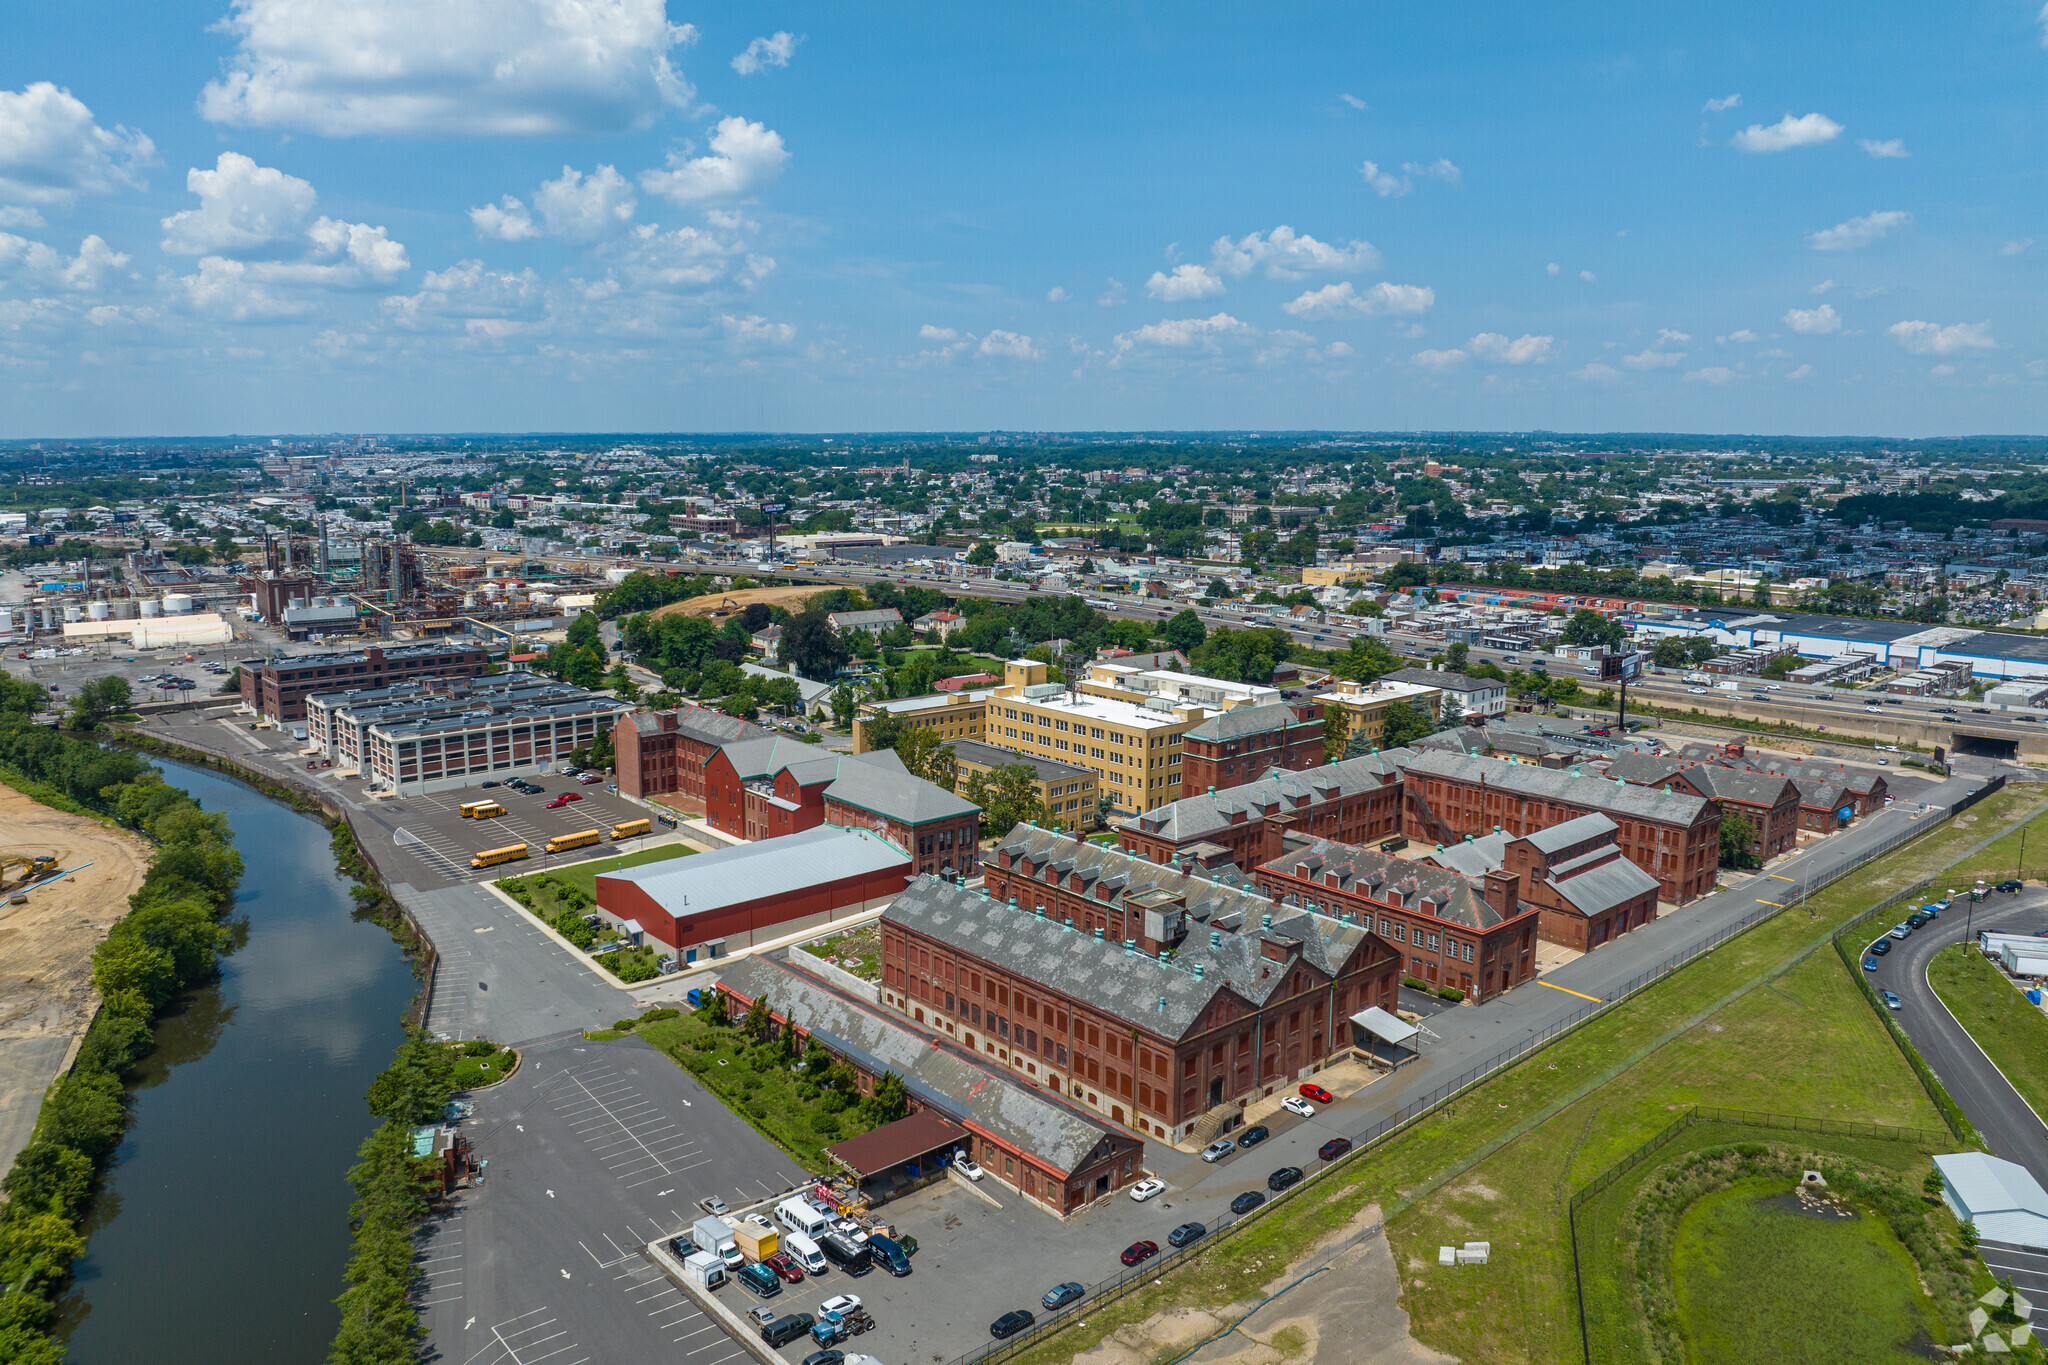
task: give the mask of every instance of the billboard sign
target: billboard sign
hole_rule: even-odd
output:
[[[1600,679],[1604,682],[1628,682],[1637,680],[1641,676],[1645,655],[1638,650],[1620,654],[1608,654],[1602,657],[1600,663]]]

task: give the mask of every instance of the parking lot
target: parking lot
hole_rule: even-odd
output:
[[[677,841],[675,833],[655,822],[649,810],[606,790],[603,784],[580,785],[575,779],[545,773],[528,779],[544,793],[530,796],[503,786],[488,789],[467,787],[434,794],[362,803],[365,815],[390,831],[393,846],[418,865],[419,875],[407,877],[412,884],[423,888],[544,871],[565,863],[613,853],[629,853],[657,843]],[[599,846],[551,856],[544,849],[549,838],[594,828],[606,835]],[[469,864],[478,852],[524,842],[530,848],[530,857],[481,871]],[[483,820],[466,819],[459,811],[464,803],[495,797],[508,814]],[[616,844],[607,837],[614,824],[650,819],[650,834]],[[547,804],[565,793],[576,794],[579,800],[552,810]],[[359,781],[345,778],[336,785],[361,791]]]

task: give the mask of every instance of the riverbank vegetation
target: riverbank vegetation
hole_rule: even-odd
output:
[[[48,1092],[33,1136],[0,1184],[8,1196],[0,1226],[0,1364],[41,1365],[63,1359],[63,1349],[48,1333],[58,1292],[85,1246],[79,1230],[101,1171],[121,1141],[128,1118],[124,1086],[131,1066],[153,1048],[153,1024],[184,992],[211,978],[232,941],[226,918],[244,867],[225,817],[203,811],[188,793],[167,784],[143,759],[32,722],[47,700],[42,687],[0,676],[0,767],[9,783],[48,805],[112,820],[145,834],[158,846],[142,885],[129,899],[129,909],[93,954],[93,980],[102,1002],[68,1073]]]

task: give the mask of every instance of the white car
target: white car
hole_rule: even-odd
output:
[[[817,1311],[821,1315],[827,1313],[849,1314],[860,1309],[863,1301],[856,1295],[842,1294],[827,1299],[820,1304]]]
[[[1317,1111],[1311,1103],[1300,1096],[1291,1095],[1284,1098],[1281,1103],[1281,1107],[1297,1115],[1304,1117],[1314,1117]]]
[[[971,1181],[979,1182],[983,1178],[984,1172],[977,1164],[963,1156],[956,1156],[953,1164],[956,1171],[965,1176]]]
[[[746,1223],[772,1229],[773,1225],[768,1218],[757,1212],[745,1214],[742,1221]]]
[[[1144,1202],[1153,1198],[1162,1193],[1166,1187],[1164,1181],[1157,1178],[1147,1178],[1134,1185],[1129,1192],[1130,1198],[1136,1202]]]
[[[1777,691],[1782,690],[1781,685],[1777,683],[1771,683],[1767,685],[1766,691]]]
[[[1687,689],[1688,693],[1694,695],[1704,695],[1708,689],[1697,686],[1692,686]]]
[[[1868,713],[1881,713],[1881,706],[1877,704],[1866,704],[1864,708]]]

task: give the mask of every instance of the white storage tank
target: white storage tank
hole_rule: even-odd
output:
[[[191,613],[194,609],[195,600],[190,594],[178,593],[165,593],[162,598],[162,609],[166,615]]]
[[[87,604],[86,612],[88,620],[97,621],[103,621],[109,618],[111,614],[110,604],[104,600],[95,600]]]
[[[83,613],[77,604],[66,604],[62,610],[62,620],[67,623],[75,623],[81,621]],[[103,604],[94,603],[98,606]]]
[[[162,609],[161,605],[156,599],[145,599],[139,603],[140,616],[148,618],[154,618],[160,616]]]

